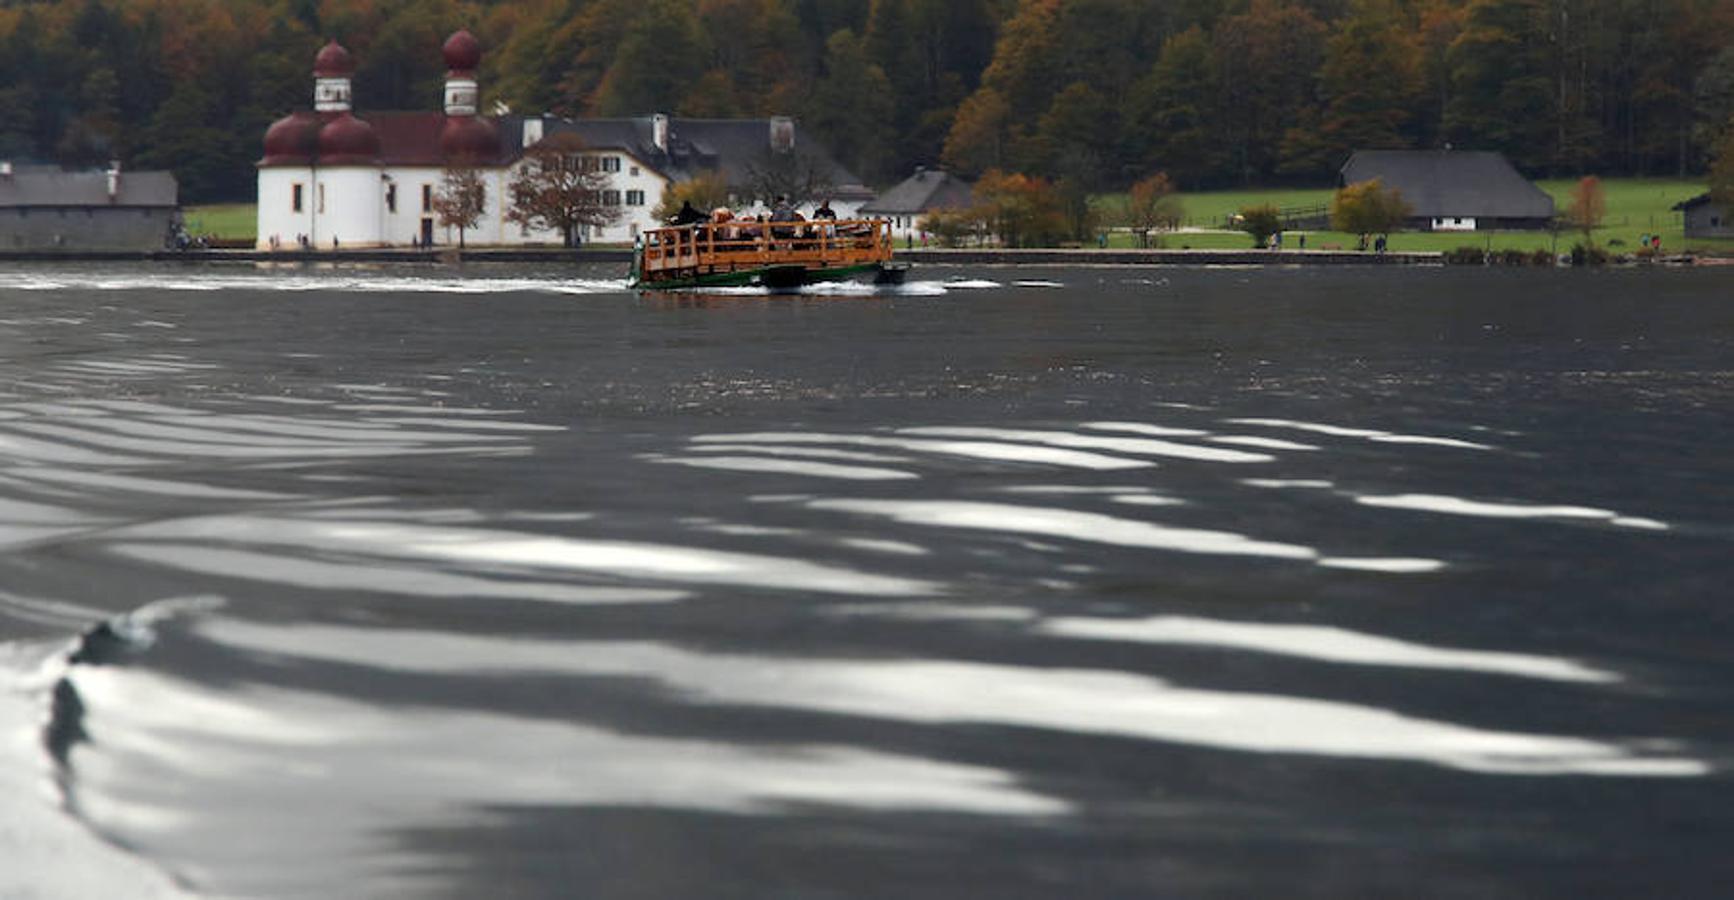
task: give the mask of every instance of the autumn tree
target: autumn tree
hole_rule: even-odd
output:
[[[1252,238],[1254,248],[1263,248],[1268,245],[1272,236],[1282,230],[1282,222],[1280,210],[1273,205],[1264,204],[1241,208],[1234,218],[1236,228],[1248,234]]]
[[[1132,228],[1138,234],[1141,247],[1147,247],[1149,243],[1148,234],[1153,229],[1170,230],[1177,227],[1183,215],[1183,208],[1172,182],[1165,173],[1159,172],[1134,184],[1130,191],[1128,206],[1128,217]]]
[[[433,210],[441,227],[458,228],[460,250],[465,247],[465,232],[479,223],[486,209],[487,187],[480,170],[469,165],[457,165],[444,169],[440,186],[432,199]]]
[[[684,204],[689,203],[696,209],[706,213],[729,204],[729,189],[725,178],[718,172],[705,172],[691,179],[672,184],[663,194],[663,198],[653,213],[658,221],[667,222],[672,221]]]
[[[1412,207],[1396,188],[1386,186],[1377,178],[1345,186],[1337,191],[1331,203],[1330,218],[1333,229],[1361,236],[1363,248],[1368,235],[1396,230],[1413,214]]]
[[[619,220],[621,213],[619,206],[605,205],[603,195],[612,179],[600,170],[595,158],[586,156],[584,142],[572,134],[562,133],[550,136],[528,150],[513,176],[508,188],[511,203],[505,218],[529,229],[559,231],[565,247],[577,247],[581,226],[604,227]]]
[[[1566,223],[1583,234],[1586,241],[1593,241],[1593,232],[1600,225],[1606,214],[1606,201],[1605,192],[1599,179],[1594,176],[1585,176],[1573,187],[1564,216]]]
[[[1051,242],[1065,232],[1066,222],[1060,199],[1051,183],[1044,179],[1017,173],[1006,173],[995,170],[985,173],[977,183],[974,190],[979,215],[1005,246],[1016,247],[1040,246]]]

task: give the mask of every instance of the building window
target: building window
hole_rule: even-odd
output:
[[[397,191],[395,183],[388,183],[385,198],[388,212],[395,214],[397,211]]]
[[[602,158],[602,172],[618,173],[621,169],[621,157],[610,156]]]
[[[637,166],[631,166],[629,172],[630,176],[634,177],[638,177],[640,174],[640,168]]]
[[[621,191],[609,189],[602,192],[602,205],[611,207],[621,205]]]
[[[433,190],[431,184],[423,184],[421,192],[421,203],[422,213],[431,212],[433,208]]]
[[[641,206],[645,205],[645,193],[641,190],[629,190],[625,192],[625,202],[627,206]]]
[[[292,184],[291,201],[292,212],[297,213],[303,212],[304,206],[304,186],[299,183]]]
[[[1721,220],[1719,216],[1710,216],[1710,227],[1716,228],[1721,226]]]

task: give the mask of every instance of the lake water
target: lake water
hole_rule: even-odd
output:
[[[895,294],[634,296],[609,271],[96,267],[8,268],[0,281],[0,896],[828,898],[1720,896],[1734,873],[1734,628],[1734,281],[1707,271],[928,269]]]

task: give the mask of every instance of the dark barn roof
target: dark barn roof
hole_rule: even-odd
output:
[[[24,167],[8,175],[0,174],[0,208],[37,207],[142,207],[173,208],[178,206],[178,185],[172,173],[165,171],[122,171],[118,177],[116,195],[110,198],[108,190],[109,174],[103,171],[65,171],[54,168]]]
[[[959,209],[969,207],[973,201],[973,186],[966,181],[939,170],[918,169],[912,176],[881,194],[862,208],[863,213],[898,215],[913,215],[937,209]]]
[[[772,151],[770,139],[772,119],[669,119],[667,148],[660,148],[655,145],[653,116],[615,119],[545,120],[545,134],[569,133],[579,136],[590,148],[620,150],[674,181],[688,180],[711,171],[719,172],[730,186],[741,187],[752,182],[752,169],[767,162]],[[858,177],[839,164],[822,146],[801,140],[797,125],[793,151],[803,164],[825,173],[834,187],[832,197],[871,196]]]
[[[1703,206],[1712,204],[1712,197],[1710,193],[1704,193],[1675,204],[1671,208],[1671,210],[1678,211],[1689,211]]]
[[[1344,186],[1377,178],[1387,187],[1397,188],[1419,218],[1468,217],[1491,219],[1548,219],[1554,215],[1555,205],[1551,197],[1522,176],[1501,153],[1477,151],[1415,151],[1363,150],[1354,152],[1341,169],[1339,183]]]

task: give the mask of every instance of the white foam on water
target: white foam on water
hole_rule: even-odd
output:
[[[311,559],[257,551],[231,549],[198,544],[155,541],[109,544],[106,552],[145,563],[210,576],[292,585],[310,590],[376,593],[401,596],[511,600],[581,606],[674,603],[688,598],[686,591],[576,584],[518,578],[488,578],[483,575],[443,572],[422,567],[383,564],[378,559],[352,562]]]
[[[1334,488],[1334,483],[1328,480],[1312,479],[1242,479],[1239,483],[1253,487],[1272,489],[1313,489],[1328,490]]]
[[[1141,619],[1057,618],[1041,622],[1036,629],[1040,633],[1069,638],[1140,643],[1198,645],[1259,652],[1341,664],[1438,669],[1555,681],[1603,684],[1624,681],[1621,675],[1567,659],[1516,653],[1442,648],[1330,626],[1244,622],[1180,616],[1159,616]]]
[[[1074,510],[992,503],[946,501],[848,500],[836,499],[809,501],[810,508],[884,517],[905,524],[1063,538],[1076,541],[1204,554],[1243,555],[1306,560],[1314,560],[1319,554],[1310,547],[1257,540],[1231,532],[1173,527]]]
[[[698,444],[690,448],[693,452],[708,453],[750,453],[758,455],[779,456],[864,462],[902,463],[914,461],[909,456],[802,446],[782,447],[771,445],[749,444]]]
[[[278,292],[407,293],[486,295],[508,293],[600,294],[625,292],[628,286],[626,279],[552,279],[427,276],[363,276],[330,272],[307,274],[274,273],[253,275],[217,274],[182,275],[162,274],[110,275],[70,272],[48,273],[0,273],[0,290],[52,291],[81,289],[114,292],[149,290],[209,293],[232,291]],[[161,323],[146,323],[141,327],[160,327]]]
[[[1317,561],[1320,567],[1349,570],[1379,572],[1398,574],[1422,574],[1440,571],[1448,567],[1444,561],[1424,558],[1393,557],[1389,558],[1326,557]]]
[[[954,290],[984,290],[1004,287],[1003,283],[982,279],[958,279],[943,282],[943,288]]]
[[[1153,466],[1150,462],[1075,450],[1002,442],[922,439],[858,435],[795,432],[762,432],[754,433],[703,435],[692,438],[693,443],[776,444],[835,444],[884,448],[997,461],[1028,463],[1098,470],[1132,469]]]
[[[1277,439],[1252,436],[1224,435],[1207,438],[1212,442],[1240,446],[1256,447],[1261,449],[1284,450],[1307,452],[1321,450],[1319,446]]]
[[[1425,494],[1404,494],[1400,495],[1358,495],[1354,497],[1356,503],[1372,507],[1409,510],[1454,515],[1493,518],[1586,519],[1612,521],[1619,519],[1619,514],[1609,510],[1580,506],[1531,504],[1479,501],[1450,496]]]
[[[1682,755],[1648,755],[1620,744],[1577,737],[1503,732],[1408,716],[1389,709],[1292,696],[1190,688],[1142,675],[1109,670],[1044,668],[941,660],[855,660],[708,654],[655,643],[567,643],[395,631],[383,633],[323,626],[282,629],[212,622],[200,627],[212,640],[248,649],[411,672],[551,672],[651,679],[695,702],[793,709],[938,726],[973,725],[1008,726],[1263,753],[1283,753],[1411,761],[1488,774],[1703,777],[1712,771],[1708,763]]]
[[[111,531],[118,552],[147,563],[159,559],[151,554],[160,545],[192,544],[194,548],[161,561],[174,566],[212,566],[198,550],[200,544],[235,544],[298,549],[302,555],[284,564],[287,572],[310,573],[304,577],[366,578],[365,571],[377,567],[381,558],[489,568],[490,575],[503,569],[546,579],[558,575],[597,575],[680,583],[721,584],[848,595],[921,596],[940,592],[939,586],[928,582],[863,572],[796,559],[665,545],[359,519],[332,520],[237,516],[216,516],[159,522]],[[325,560],[346,557],[363,571],[318,572],[304,565],[315,555]],[[230,567],[236,577],[271,578],[270,571],[235,565]],[[383,579],[379,589],[389,590],[397,578]]]
[[[638,458],[657,464],[679,465],[688,467],[739,472],[765,473],[860,481],[909,480],[919,478],[916,474],[900,470],[862,466],[841,465],[836,463],[757,456],[709,456],[689,458],[673,458],[654,455],[646,455]]]
[[[1066,286],[1062,283],[1043,280],[1020,280],[1013,283],[1015,287],[1051,288],[1062,288]]]
[[[1079,426],[1083,429],[1127,433],[1156,437],[1200,437],[1208,435],[1207,431],[1189,428],[1180,428],[1142,423],[1102,421],[1083,423]]]
[[[1355,437],[1381,443],[1429,445],[1484,451],[1497,449],[1490,445],[1457,439],[1432,436],[1398,434],[1385,431],[1273,418],[1235,418],[1226,420],[1230,424],[1290,429],[1339,437]]]
[[[1260,463],[1274,461],[1274,457],[1264,454],[1220,449],[1146,438],[1109,437],[1079,434],[1070,432],[978,427],[929,426],[898,429],[896,433],[930,437],[979,438],[1012,443],[1020,442],[1121,453],[1132,455],[1148,455],[1223,463]]]

